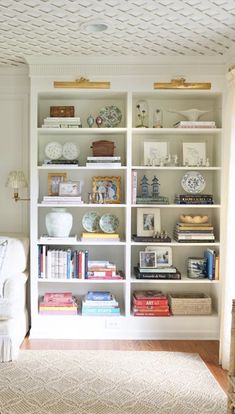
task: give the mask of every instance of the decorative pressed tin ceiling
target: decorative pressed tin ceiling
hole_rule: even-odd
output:
[[[235,0],[186,0],[52,0],[0,0],[0,65],[20,65],[25,63],[24,57],[41,55],[46,56],[78,56],[82,55],[89,56],[95,55],[106,56],[223,56],[229,53],[235,46]],[[107,31],[88,33],[83,26],[90,20],[108,25]]]

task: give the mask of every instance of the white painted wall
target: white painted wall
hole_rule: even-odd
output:
[[[5,186],[8,174],[11,170],[23,170],[28,181],[29,178],[29,86],[28,69],[26,67],[22,69],[18,69],[0,68],[0,124],[1,126],[0,139],[0,233],[24,233],[28,234],[29,230],[29,202],[27,201],[16,203],[12,198],[12,191]],[[20,195],[26,197],[28,194],[28,189],[22,191]]]

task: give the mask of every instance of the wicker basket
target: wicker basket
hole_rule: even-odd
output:
[[[91,146],[93,154],[93,156],[112,156],[114,155],[114,151],[115,145],[114,147],[114,142],[105,140],[102,140],[98,141],[92,142],[92,146]]]
[[[211,314],[212,308],[212,302],[211,297],[203,293],[185,293],[181,294],[169,294],[169,298],[172,315],[206,315]]]

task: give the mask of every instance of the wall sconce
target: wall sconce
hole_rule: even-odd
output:
[[[19,197],[19,189],[22,188],[26,188],[27,186],[27,182],[24,174],[23,171],[11,171],[8,176],[6,183],[6,187],[11,188],[12,188],[14,192],[13,197],[16,202],[19,201],[24,201],[31,200],[28,198],[23,198]]]

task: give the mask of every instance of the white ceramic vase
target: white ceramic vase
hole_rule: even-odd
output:
[[[70,233],[72,226],[73,222],[73,218],[72,214],[66,211],[66,209],[62,208],[53,208],[52,211],[47,214],[45,220],[46,227],[48,235],[52,237],[68,237]]]

